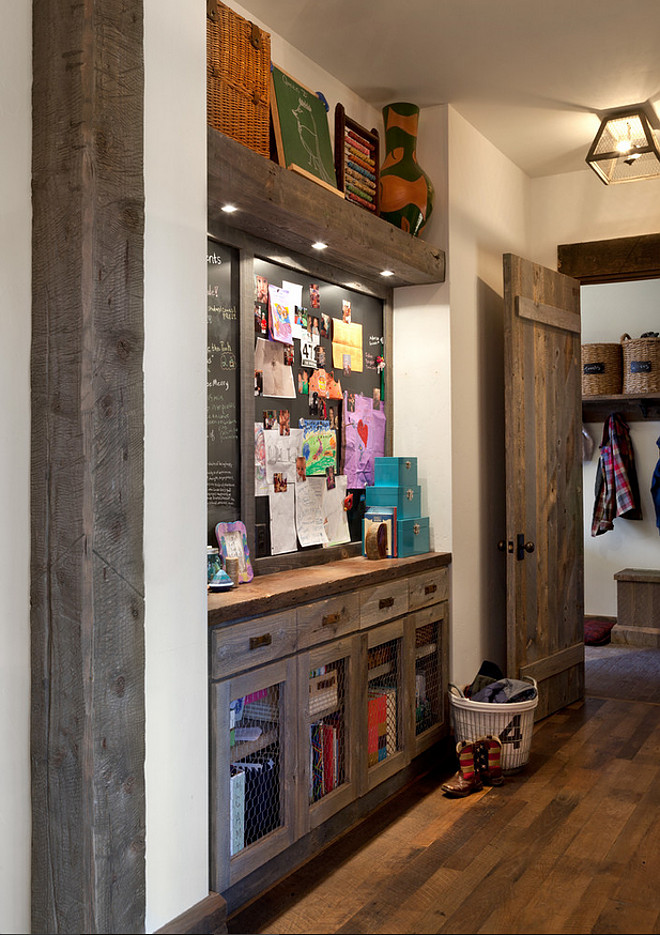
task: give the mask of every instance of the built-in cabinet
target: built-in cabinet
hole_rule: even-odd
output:
[[[449,554],[432,553],[396,560],[369,561],[359,555],[359,540],[347,546],[309,550],[264,561],[252,582],[209,598],[210,842],[210,887],[226,897],[230,911],[259,892],[356,821],[403,784],[432,746],[448,734],[447,697]],[[445,253],[304,178],[292,173],[210,128],[208,132],[208,232],[212,239],[237,251],[240,387],[238,392],[241,514],[251,536],[254,483],[254,372],[254,263],[259,258],[383,300],[386,316],[391,316],[394,287],[444,281]],[[386,367],[384,391],[388,422],[391,416],[391,369]],[[318,240],[329,244],[321,259],[311,245]],[[385,338],[385,357],[391,360],[391,337]],[[230,215],[222,211],[227,202],[235,209]],[[391,424],[385,446],[391,453]]]
[[[349,825],[359,813],[349,807],[400,773],[421,753],[447,734],[447,686],[449,579],[449,554],[430,553],[409,559],[370,561],[360,556],[322,566],[265,576],[228,594],[210,596],[209,662],[211,745],[211,887],[221,894],[334,818],[333,833],[340,831],[343,810]]]

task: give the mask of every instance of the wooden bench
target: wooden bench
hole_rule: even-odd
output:
[[[630,645],[639,647],[660,648],[660,569],[638,569],[628,568],[615,573],[614,578],[617,583],[617,622],[612,631],[611,637],[613,643]]]

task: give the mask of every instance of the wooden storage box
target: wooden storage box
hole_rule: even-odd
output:
[[[207,0],[207,121],[210,126],[266,157],[270,156],[270,35],[234,12],[218,0]]]
[[[634,646],[660,648],[660,569],[641,569],[627,568],[615,573],[614,578],[617,583],[617,622],[611,633],[612,643],[625,644]]]
[[[417,458],[391,457],[376,457],[374,467],[374,485],[389,487],[400,486],[409,487],[417,484]]]

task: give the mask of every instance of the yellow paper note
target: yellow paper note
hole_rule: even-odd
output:
[[[362,351],[363,341],[363,331],[362,324],[346,322],[338,319],[333,319],[333,366],[344,370],[347,356],[350,360],[350,370],[356,372],[363,372],[363,355]]]

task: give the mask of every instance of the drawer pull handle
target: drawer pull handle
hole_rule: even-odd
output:
[[[322,621],[322,626],[329,626],[338,623],[341,617],[341,612],[336,612],[323,616]]]
[[[425,590],[425,595],[427,595],[435,593],[437,589],[437,584],[433,584],[429,585],[426,585]]]
[[[379,604],[379,609],[391,608],[394,604],[394,597],[387,597],[389,598],[380,599]]]
[[[267,633],[257,637],[251,637],[249,641],[249,647],[250,651],[251,651],[264,646],[268,646],[272,644],[272,637],[270,633]]]

